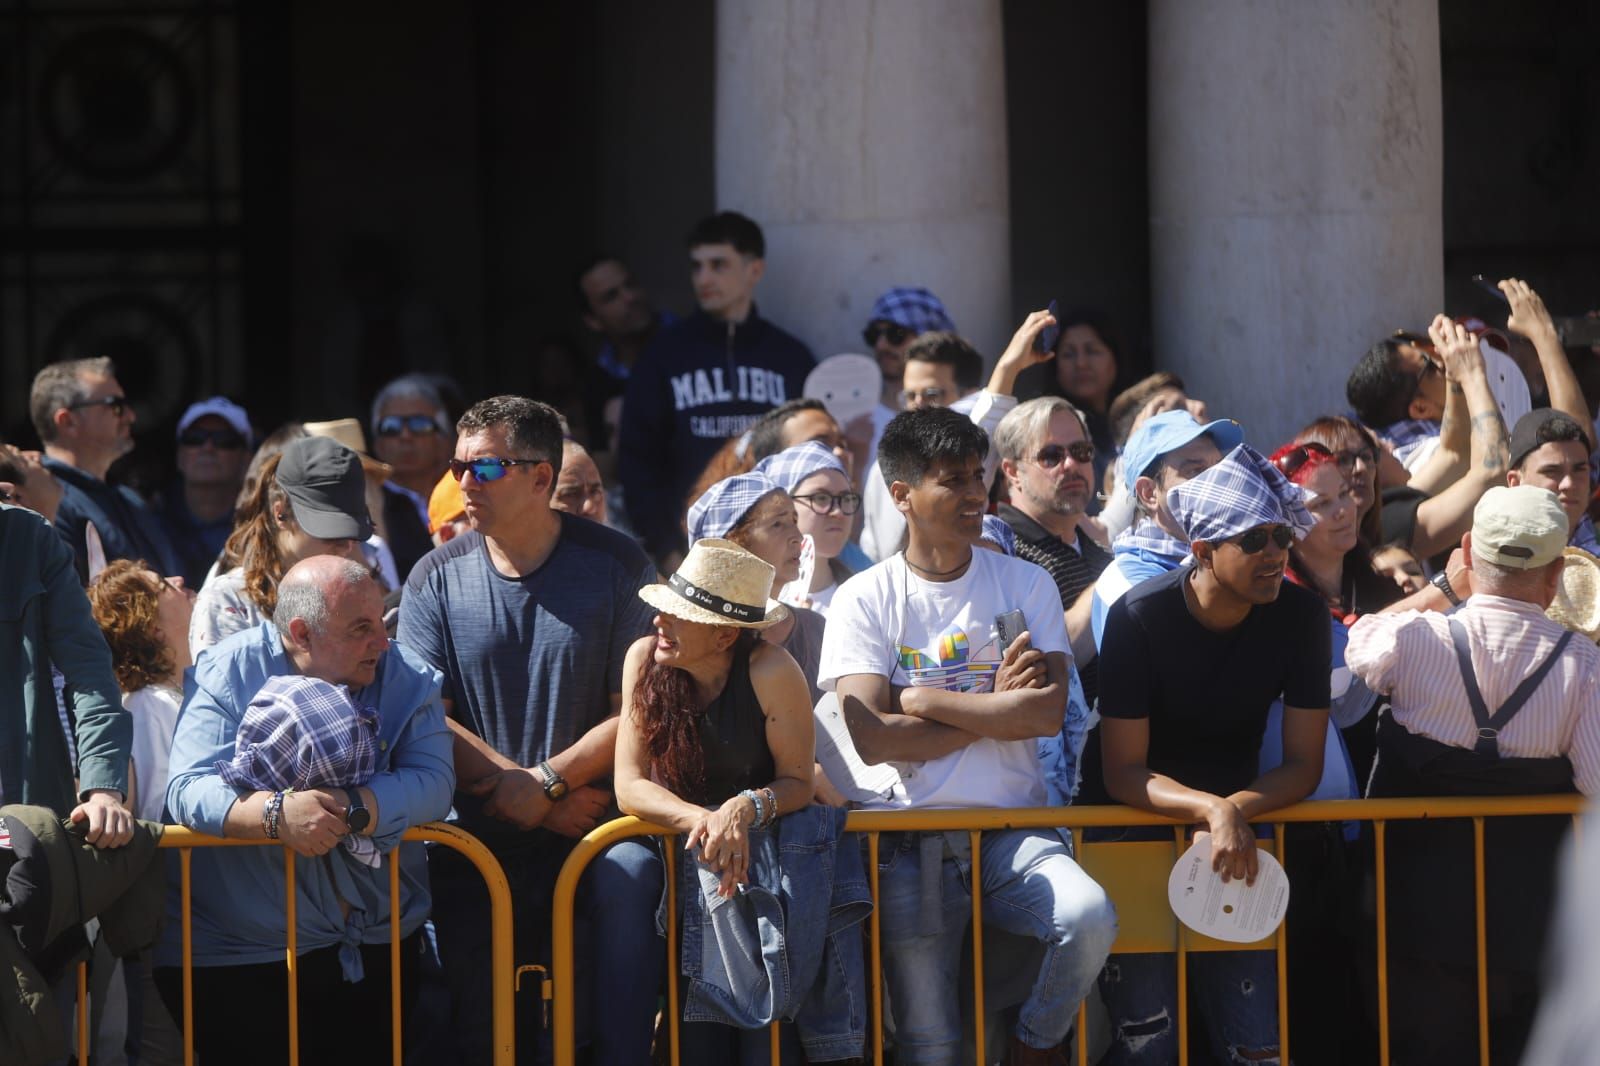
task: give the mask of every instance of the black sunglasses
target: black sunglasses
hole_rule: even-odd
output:
[[[97,407],[105,407],[110,409],[114,415],[119,417],[124,414],[129,405],[125,396],[110,396],[94,400],[82,401],[68,405],[68,410],[76,410]]]
[[[215,430],[191,427],[179,436],[178,445],[188,447],[200,447],[209,442],[219,450],[240,450],[246,446],[245,438],[236,431],[229,429],[219,429]]]
[[[903,404],[908,407],[920,398],[923,403],[934,405],[940,405],[946,394],[946,390],[941,387],[934,386],[916,390],[902,390],[901,397]]]
[[[1341,450],[1334,453],[1334,458],[1343,472],[1348,473],[1353,470],[1358,461],[1371,468],[1376,462],[1376,454],[1369,446],[1354,450]]]
[[[16,501],[16,496],[12,493],[6,490],[0,489],[0,503],[12,503]]]
[[[1288,549],[1293,542],[1294,537],[1292,527],[1281,524],[1266,526],[1258,526],[1246,532],[1231,542],[1235,544],[1243,554],[1252,555],[1263,551],[1269,540],[1280,549]]]
[[[875,347],[879,339],[886,336],[892,346],[898,347],[913,335],[913,331],[903,326],[890,322],[878,321],[869,324],[862,332],[863,339],[868,347]]]
[[[795,501],[803,504],[816,514],[825,515],[830,513],[836,506],[842,515],[854,515],[860,508],[862,497],[858,492],[848,492],[836,494],[816,492],[811,494],[793,496]]]
[[[1035,457],[1034,462],[1039,466],[1046,469],[1052,469],[1062,464],[1065,458],[1070,456],[1073,461],[1079,463],[1091,463],[1096,453],[1093,444],[1088,441],[1077,441],[1065,446],[1053,444],[1042,447]]]
[[[1333,453],[1323,445],[1313,442],[1306,442],[1277,457],[1273,462],[1284,476],[1290,479],[1315,456],[1333,458]]]
[[[539,459],[506,459],[491,457],[485,457],[471,460],[462,460],[452,459],[447,463],[452,476],[458,481],[464,473],[470,471],[478,482],[491,482],[503,478],[509,469],[516,466],[535,465],[550,461]]]
[[[424,415],[400,416],[396,415],[380,419],[376,427],[376,434],[381,437],[395,437],[401,435],[403,430],[408,430],[415,436],[432,435],[437,433],[441,430],[434,418]]]

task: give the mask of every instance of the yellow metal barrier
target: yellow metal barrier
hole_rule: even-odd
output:
[[[455,849],[475,866],[487,885],[491,911],[492,1023],[493,1059],[495,1066],[512,1066],[514,1055],[512,920],[510,886],[495,856],[475,837],[448,824],[431,823],[406,830],[402,840],[411,843],[433,842]],[[180,877],[184,1064],[194,1066],[190,858],[194,847],[284,846],[276,841],[211,837],[179,826],[167,826],[159,847],[179,849]],[[288,1034],[291,1066],[298,1066],[298,1033],[295,853],[284,847],[287,939],[285,956],[288,991]],[[399,923],[399,863],[389,860],[392,1042],[394,1066],[403,1066]],[[78,965],[78,1063],[87,1066],[90,1051],[86,964]]]
[[[1376,846],[1378,1015],[1381,1064],[1389,1064],[1385,835],[1387,822],[1429,819],[1471,819],[1473,823],[1478,972],[1480,1061],[1489,1063],[1483,835],[1484,818],[1554,815],[1578,816],[1585,800],[1581,795],[1515,797],[1453,797],[1305,802],[1255,821],[1275,826],[1274,854],[1284,860],[1283,827],[1287,823],[1364,821],[1373,823]],[[1248,945],[1224,944],[1180,928],[1166,905],[1165,886],[1173,855],[1162,843],[1166,865],[1159,873],[1159,894],[1137,892],[1149,876],[1148,869],[1131,881],[1119,877],[1117,867],[1138,871],[1139,854],[1129,864],[1109,848],[1137,848],[1137,844],[1083,844],[1079,839],[1077,852],[1086,870],[1106,877],[1102,884],[1117,905],[1124,928],[1113,951],[1162,951],[1176,954],[1179,1063],[1187,1064],[1186,955],[1192,951],[1272,949],[1277,954],[1280,1061],[1289,1061],[1286,925],[1270,940]],[[1173,825],[1176,848],[1184,847],[1184,824],[1121,806],[1019,809],[972,809],[850,813],[845,830],[868,835],[868,877],[874,902],[878,897],[878,850],[880,833],[903,831],[969,831],[973,864],[977,865],[982,831],[1021,828],[1095,828]],[[579,879],[592,860],[612,844],[638,836],[674,836],[667,828],[623,817],[596,828],[578,843],[560,872],[553,903],[553,947],[554,1049],[556,1066],[573,1066],[576,1060],[575,983],[572,918]],[[666,878],[668,894],[668,1031],[673,1063],[679,1062],[676,917],[673,868],[676,848],[668,847]],[[876,906],[867,927],[873,1063],[883,1063],[880,924]],[[984,1062],[983,959],[980,884],[973,878],[973,943],[976,1062]],[[1087,1063],[1085,1011],[1079,1007],[1076,1048],[1079,1065]],[[776,1025],[772,1037],[776,1064]]]

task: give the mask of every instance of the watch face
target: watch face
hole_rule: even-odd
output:
[[[371,817],[369,810],[363,806],[350,807],[347,817],[347,825],[354,832],[359,833],[364,832],[370,823]]]
[[[546,790],[548,798],[552,800],[561,800],[567,793],[568,787],[565,781],[557,781],[547,786]]]

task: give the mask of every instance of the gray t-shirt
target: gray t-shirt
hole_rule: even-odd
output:
[[[420,560],[409,576],[401,606],[398,638],[445,674],[442,696],[453,703],[452,717],[519,765],[529,766],[564,750],[611,713],[611,694],[620,692],[624,659],[630,643],[648,631],[653,611],[636,593],[655,579],[654,568],[632,539],[589,520],[563,514],[560,541],[542,567],[521,578],[507,578],[493,568],[483,536],[466,532]],[[463,826],[496,850],[536,845],[546,832],[524,833],[481,813],[481,800],[459,789],[468,782],[459,782],[455,802]]]

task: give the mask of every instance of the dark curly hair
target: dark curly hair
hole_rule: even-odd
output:
[[[684,670],[652,661],[645,668],[635,697],[634,710],[642,728],[652,776],[681,799],[697,803],[704,801],[704,762],[699,733],[700,709],[691,675]],[[748,654],[760,638],[758,631],[743,629],[730,649],[730,655]]]
[[[112,653],[115,675],[122,692],[131,693],[169,679],[176,668],[175,659],[158,627],[159,588],[152,586],[145,573],[152,569],[145,561],[124,559],[113,562],[92,581],[87,590],[93,616],[99,626]],[[176,634],[173,639],[187,639],[187,634]]]

